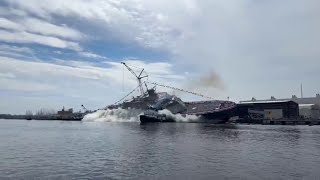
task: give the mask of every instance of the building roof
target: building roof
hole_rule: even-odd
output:
[[[257,100],[255,101],[240,101],[239,104],[252,104],[267,103],[278,103],[291,102],[295,102],[291,100]]]
[[[247,103],[245,104],[251,103],[255,103],[259,102],[266,103],[270,103],[275,102],[273,103],[280,102],[285,102],[290,101],[290,100],[295,102],[299,104],[315,104],[320,105],[320,94],[316,94],[316,96],[312,97],[298,97],[294,95],[290,98],[284,98],[278,99],[273,96],[272,95],[270,99],[255,99],[254,97],[250,100],[240,101],[239,104],[242,104]]]
[[[316,104],[299,104],[299,107],[305,107],[314,106]]]

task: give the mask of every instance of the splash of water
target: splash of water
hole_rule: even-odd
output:
[[[114,109],[100,110],[96,111],[96,112],[85,115],[82,121],[87,122],[140,122],[139,117],[139,116],[142,112],[141,110],[133,109],[127,109],[117,108],[119,109]],[[177,122],[197,122],[201,121],[201,117],[194,115],[188,115],[174,114],[168,110],[164,109],[157,112],[160,114],[164,114],[168,118],[173,119]]]
[[[141,110],[133,109],[127,109],[117,108],[119,109],[114,109],[100,110],[96,111],[96,112],[85,115],[82,121],[91,122],[89,121],[100,122],[139,122],[139,116],[142,112]]]
[[[201,121],[201,118],[199,116],[193,115],[186,115],[184,116],[180,114],[174,114],[168,110],[166,109],[158,111],[159,114],[163,114],[166,115],[167,118],[174,119],[176,123],[177,122],[197,122]]]

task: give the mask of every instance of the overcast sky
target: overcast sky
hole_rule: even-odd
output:
[[[1,0],[0,8],[0,113],[24,113],[26,109],[35,110],[43,107],[58,109],[64,106],[79,110],[82,103],[90,109],[101,108],[113,103],[136,87],[136,81],[123,67],[119,62],[124,61],[137,71],[144,67],[149,76],[149,81],[190,89],[218,99],[225,99],[229,96],[234,101],[256,98],[269,98],[273,96],[280,98],[289,97],[300,92],[300,83],[304,83],[304,96],[313,96],[320,91],[319,79],[320,75],[320,0],[270,0],[266,1],[256,0],[90,0]],[[201,85],[198,80],[209,75],[214,75],[213,82],[206,86],[196,88],[193,84]],[[175,92],[188,100],[194,98]]]

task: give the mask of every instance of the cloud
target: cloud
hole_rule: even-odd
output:
[[[5,84],[5,86],[0,86],[0,92],[1,90],[20,91],[34,92],[43,91],[50,91],[55,89],[56,87],[52,85],[40,83],[32,82],[27,82],[21,79],[12,79],[16,76],[8,74],[7,74],[9,78],[2,78],[5,77],[0,75],[0,84]]]
[[[144,69],[143,73],[148,76],[149,81],[159,82],[172,81],[183,80],[184,76],[180,75],[179,73],[174,71],[174,67],[172,64],[165,62],[157,62],[147,63],[141,60],[133,60],[127,59],[124,61],[136,74],[137,75]],[[110,64],[116,70],[119,72],[125,72],[125,76],[131,79],[132,77],[134,80],[134,75],[133,75],[121,64],[117,62],[105,62],[106,64]]]
[[[9,73],[0,73],[0,78],[15,78],[15,75],[14,74],[7,72]]]
[[[21,25],[18,24],[5,18],[0,18],[0,28],[7,29],[15,30],[23,28],[21,26]]]
[[[58,1],[45,0],[41,1],[31,0],[26,3],[20,1],[15,0],[6,2],[10,7],[24,12],[30,16],[35,16],[39,18],[49,20],[58,17],[62,17],[65,19],[72,19],[74,25],[84,30],[92,38],[104,40],[117,39],[117,41],[130,42],[134,42],[146,47],[153,48],[170,49],[173,42],[171,38],[175,38],[180,32],[166,22],[167,17],[163,14],[152,11],[153,9],[149,10],[148,4],[144,1],[129,0],[119,1],[109,1],[93,0],[89,2],[84,0],[68,1],[56,0]],[[84,23],[86,24],[84,26],[80,25]]]
[[[297,92],[295,88],[302,82],[310,87],[309,94],[314,94],[319,90],[320,86],[314,83],[319,75],[320,61],[320,53],[316,50],[320,43],[320,37],[317,33],[320,29],[320,14],[318,10],[319,2],[314,0],[301,1],[297,0],[289,1],[269,1],[259,2],[247,0],[225,1],[212,0],[214,1],[179,1],[185,5],[167,7],[165,1],[154,3],[153,11],[167,15],[166,23],[180,31],[182,38],[173,38],[174,46],[172,59],[177,60],[176,64],[189,70],[193,73],[205,72],[212,69],[223,79],[227,88],[221,98],[229,96],[234,97],[236,101],[254,96],[261,97],[275,95],[283,97],[288,97]]]
[[[29,32],[36,33],[44,35],[59,37],[64,39],[75,40],[81,40],[85,38],[85,36],[77,30],[70,28],[66,26],[58,26],[42,20],[34,18],[27,18],[25,19],[19,19],[20,22],[18,22],[24,26],[24,28],[19,30],[24,30]]]
[[[33,50],[27,47],[23,47],[13,46],[6,45],[2,44],[4,45],[0,45],[0,55],[4,56],[15,57],[22,57],[33,56],[34,52]]]
[[[14,21],[8,19],[3,17],[0,17],[0,28],[10,30],[12,30],[20,32],[29,32],[29,33],[45,35],[63,38],[65,39],[76,40],[80,40],[84,38],[85,36],[77,30],[70,28],[66,26],[59,26],[40,19],[28,17],[19,17],[14,19]]]
[[[2,72],[14,72],[20,75],[25,77],[28,76],[34,77],[40,79],[38,80],[42,79],[44,74],[49,78],[53,77],[58,78],[62,78],[60,79],[55,79],[57,80],[61,80],[63,78],[76,78],[87,79],[91,80],[100,79],[100,77],[106,75],[107,77],[109,73],[106,72],[106,73],[93,69],[82,68],[78,67],[74,67],[59,65],[54,64],[45,62],[44,61],[40,62],[25,61],[6,57],[1,57],[0,62],[0,68]]]
[[[79,52],[79,55],[83,57],[91,58],[98,59],[108,59],[106,57],[96,54],[95,53],[82,51],[83,52]]]
[[[64,102],[69,104],[75,106],[74,102],[92,103],[91,106],[96,107],[103,107],[116,101],[123,97],[127,93],[137,86],[136,80],[132,74],[124,68],[121,64],[116,62],[100,63],[79,61],[61,60],[57,60],[50,63],[42,61],[27,61],[17,58],[12,58],[0,56],[0,91],[11,91],[11,99],[21,98],[19,94],[23,92],[23,97],[49,98],[54,102],[60,97],[64,97]],[[138,66],[149,67],[148,70],[153,71],[154,76],[150,77],[151,81],[161,82],[165,81],[165,78],[170,78],[172,82],[179,82],[182,77],[175,73],[172,69],[172,64],[162,62],[146,63],[140,60],[130,61],[130,60],[125,61],[136,70]],[[40,108],[35,105],[32,108],[25,104],[26,108],[35,109]]]
[[[302,52],[301,48],[305,51],[311,52],[308,45],[316,46],[318,41],[316,34],[319,29],[318,18],[319,14],[316,8],[320,3],[315,0],[308,0],[303,3],[299,0],[276,2],[255,2],[247,0],[233,1],[228,2],[215,0],[211,1],[180,0],[174,1],[167,0],[159,1],[128,0],[110,1],[93,0],[89,2],[84,0],[70,1],[56,0],[58,1],[44,0],[40,2],[36,0],[30,0],[26,3],[18,0],[4,1],[13,9],[42,19],[41,23],[45,24],[44,20],[48,21],[60,17],[68,21],[72,19],[72,25],[76,28],[80,28],[94,39],[103,39],[138,43],[146,47],[165,50],[178,56],[174,58],[192,63],[200,61],[204,63],[212,63],[215,67],[226,61],[233,61],[237,57],[243,59],[238,61],[247,61],[248,57],[257,61],[267,54],[282,56],[291,52]]]
[[[66,48],[76,50],[78,51],[82,49],[81,48],[78,43],[70,41],[63,40],[55,37],[39,35],[25,32],[12,32],[1,30],[0,31],[0,41],[2,41],[10,43],[35,43],[43,45],[45,45],[57,48]]]
[[[33,50],[27,47],[11,46],[3,44],[1,45],[0,46],[0,53],[11,52],[9,53],[25,54],[33,54],[34,52]]]
[[[40,74],[61,74],[61,78],[66,77],[78,79],[85,79],[96,86],[109,84],[110,80],[118,85],[109,88],[118,88],[122,82],[123,67],[116,60],[104,59],[101,49],[105,46],[114,48],[107,54],[117,53],[124,57],[136,56],[133,52],[122,53],[124,49],[132,49],[142,51],[158,52],[172,62],[166,63],[148,60],[153,63],[143,62],[139,59],[150,59],[138,57],[138,61],[127,59],[132,66],[145,67],[147,72],[154,80],[179,85],[178,81],[186,80],[190,77],[201,77],[202,73],[212,70],[222,79],[226,88],[219,97],[236,97],[232,100],[248,99],[253,96],[260,97],[269,97],[273,95],[279,97],[287,97],[296,92],[301,82],[309,89],[307,94],[316,94],[320,86],[316,82],[319,75],[320,61],[320,53],[318,49],[320,42],[320,20],[319,1],[315,0],[254,1],[248,0],[236,0],[226,1],[166,0],[158,1],[136,0],[105,1],[99,0],[86,1],[82,0],[68,1],[58,0],[54,1],[48,0],[39,1],[35,0],[30,0],[26,3],[18,0],[4,0],[3,5],[10,8],[0,8],[0,41],[13,43],[30,44],[39,44],[52,47],[76,50],[76,56],[70,58],[60,57],[66,55],[63,50],[54,54],[63,59],[59,63],[27,64],[28,67],[34,65],[43,70],[34,70]],[[65,61],[79,56],[85,58],[99,59],[101,63],[91,62]],[[125,71],[125,79],[130,87],[134,86],[136,82],[129,73]],[[182,76],[185,71],[190,72],[186,77]],[[3,56],[10,54],[5,54],[0,48]],[[14,69],[13,65],[9,63],[10,67]],[[23,71],[22,65],[19,71]]]
[[[0,28],[6,30],[0,30],[0,40],[11,43],[35,43],[49,46],[59,48],[64,48],[76,50],[81,50],[80,46],[79,46],[78,42],[72,42],[75,41],[80,41],[85,39],[85,35],[84,35],[78,31],[68,27],[64,26],[58,26],[43,20],[29,17],[15,17],[14,21],[0,16]]]
[[[6,45],[2,44],[4,45],[0,45],[0,51],[7,51],[19,53],[31,54],[35,52],[31,49],[27,47],[23,47],[13,46]]]

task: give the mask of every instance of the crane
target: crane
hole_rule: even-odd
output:
[[[142,76],[143,71],[144,73],[144,67],[139,74],[138,76],[125,62],[121,62],[121,64],[123,64],[133,75],[137,78],[138,86],[140,90],[141,95],[143,96],[144,94],[143,86],[141,80],[142,79],[148,77],[148,75],[146,75]]]
[[[86,106],[82,105],[81,106],[84,110],[84,112],[88,112],[88,110],[84,107]]]

